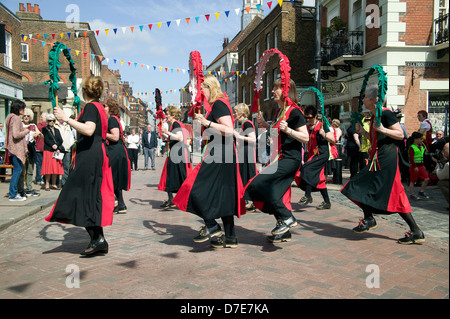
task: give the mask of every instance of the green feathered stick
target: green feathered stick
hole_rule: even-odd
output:
[[[385,72],[382,66],[378,65],[374,65],[365,76],[359,98],[358,112],[353,113],[351,117],[352,117],[353,121],[353,125],[354,129],[357,122],[363,125],[362,121],[363,117],[362,113],[363,105],[363,101],[365,94],[366,88],[370,77],[376,72],[378,73],[378,81],[379,79],[378,88],[378,100],[376,108],[376,122],[377,126],[381,125],[382,108],[385,98],[387,91],[387,77]]]
[[[58,97],[57,93],[60,89],[59,85],[58,83],[61,79],[58,73],[61,66],[61,62],[59,60],[59,55],[61,50],[69,63],[71,72],[69,79],[72,82],[71,89],[74,95],[74,101],[73,106],[77,108],[78,114],[80,111],[80,107],[81,101],[77,93],[77,87],[76,70],[77,70],[74,66],[75,63],[72,58],[69,49],[62,43],[56,42],[52,48],[49,54],[49,67],[50,71],[49,74],[50,80],[46,81],[43,85],[49,85],[49,99],[52,103],[54,109],[58,104]]]
[[[300,97],[302,97],[304,93],[308,91],[312,91],[315,92],[318,98],[321,105],[321,111],[323,119],[322,119],[325,131],[329,132],[331,126],[328,120],[325,115],[325,111],[324,98],[321,92],[317,88],[313,87],[309,87],[300,93]]]

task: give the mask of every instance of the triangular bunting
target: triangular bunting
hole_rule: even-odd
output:
[[[167,21],[167,26],[170,27],[171,21]]]
[[[134,31],[134,26],[131,26],[130,28],[133,33]]]
[[[270,9],[271,9],[272,3],[272,1],[268,1],[270,2],[267,2],[267,4],[269,8]]]
[[[186,21],[189,26],[190,18],[186,18]]]
[[[226,17],[228,18],[230,11],[225,11]]]
[[[278,0],[278,2],[280,6],[281,7],[283,3],[283,0]]]
[[[107,34],[108,36],[109,30],[110,29],[105,29],[106,36]]]
[[[216,14],[215,12],[215,15],[218,21],[220,13],[221,12],[217,12]]]
[[[160,30],[162,23],[160,22],[157,23]]]
[[[251,6],[247,6],[246,8],[245,6],[245,9],[249,15],[250,7]]]
[[[205,16],[207,21],[209,22],[210,15],[208,14],[206,15]]]
[[[148,25],[150,32],[152,28],[152,24],[149,24],[150,25]]]
[[[145,26],[141,25],[139,26],[141,33],[143,31],[143,27]]]

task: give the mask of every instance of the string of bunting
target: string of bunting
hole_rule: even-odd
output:
[[[156,71],[170,73],[175,73],[181,75],[185,75],[190,73],[190,71],[182,68],[172,68],[145,64],[136,62],[132,62],[121,59],[110,58],[78,50],[67,48],[67,49],[70,54],[73,50],[78,57],[81,53],[85,57],[89,56],[93,59],[98,58],[100,62],[105,61],[109,64],[110,60],[114,62],[114,65],[119,66],[118,63],[120,63],[120,66],[128,65],[130,67],[134,66],[136,69],[139,65],[143,69],[147,68],[148,71]],[[253,74],[253,70],[248,70],[244,71],[221,72],[211,71],[203,71],[204,75],[208,74],[212,74],[219,77],[219,82],[226,81],[236,79],[244,74]],[[52,46],[55,44],[52,42],[48,42],[27,36],[22,34],[22,41],[26,42],[28,40],[32,41],[33,44],[37,44],[37,41],[41,42],[42,46],[48,45]]]
[[[73,36],[78,37],[82,34],[86,37],[89,32],[96,34],[98,37],[101,33],[107,35],[114,33],[116,36],[120,29],[124,34],[129,30],[134,34],[135,29],[139,29],[142,33],[145,30],[152,31],[154,26],[158,26],[159,30],[163,25],[167,25],[168,29],[174,22],[179,28],[181,24],[181,21],[185,21],[187,25],[190,25],[190,22],[195,20],[198,24],[201,16],[205,17],[206,21],[209,22],[212,14],[205,14],[203,15],[197,15],[192,18],[188,18],[169,20],[164,23],[162,22],[150,23],[132,26],[120,27],[115,27],[106,29],[98,30],[91,30],[87,31],[70,33],[58,32],[52,33],[50,34],[46,33],[42,33],[45,39],[49,38],[51,36],[54,40],[58,36],[63,39],[66,34],[69,39]],[[241,11],[241,8],[236,8],[236,9],[217,12],[213,14],[218,21],[223,12],[227,19],[233,10],[238,16]],[[268,8],[271,9],[274,1],[269,1],[265,4],[267,4]],[[249,14],[251,7],[247,6],[244,8],[248,15]],[[283,0],[277,0],[279,6],[282,6]],[[259,12],[261,9],[261,5],[259,3],[256,7]],[[41,36],[41,34],[36,35],[38,41]],[[291,4],[295,0],[290,0]]]

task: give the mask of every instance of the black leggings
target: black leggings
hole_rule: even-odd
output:
[[[227,216],[221,218],[223,223],[226,238],[235,238],[236,236],[235,231],[234,216]],[[214,227],[219,224],[213,219],[211,220],[204,220],[207,228],[210,229]]]
[[[98,240],[100,236],[104,237],[103,228],[99,226],[93,226],[91,227],[87,227],[85,228],[87,231],[91,239],[91,243],[92,241],[96,241]]]
[[[123,199],[123,194],[122,190],[118,190],[120,191],[114,191],[115,196],[118,202],[118,207],[121,208],[125,207],[126,206]]]
[[[384,214],[382,215],[391,214],[390,212],[380,210],[364,204],[359,203],[364,213],[364,219],[368,219],[373,218],[373,214]],[[420,229],[416,223],[413,217],[412,213],[397,213],[400,215],[410,228],[410,229],[413,233],[417,233],[420,232]]]
[[[321,189],[319,190],[325,202],[325,203],[329,204],[330,202],[330,200],[328,194],[327,189]],[[308,184],[307,184],[305,188],[305,196],[309,198],[311,197],[312,190],[312,186]]]

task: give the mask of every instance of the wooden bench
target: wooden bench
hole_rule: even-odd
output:
[[[0,178],[5,177],[5,178],[7,177],[11,177],[12,175],[13,169],[13,165],[8,165],[0,164],[0,168],[11,169],[11,174],[9,175],[0,175]]]

